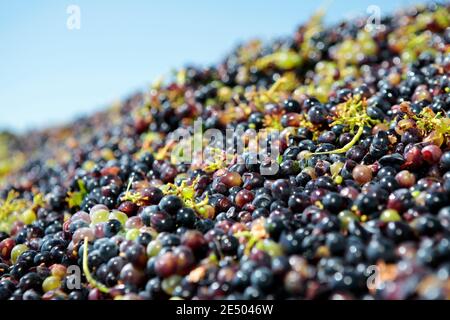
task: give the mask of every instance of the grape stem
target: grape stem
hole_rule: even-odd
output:
[[[361,136],[363,134],[364,128],[363,126],[360,126],[357,131],[355,135],[351,141],[341,148],[329,151],[320,152],[312,153],[307,154],[306,157],[308,158],[312,156],[318,155],[337,154],[344,153],[348,151],[352,146],[354,146]]]
[[[109,293],[109,288],[95,280],[91,274],[89,270],[88,263],[88,237],[85,237],[84,240],[83,261],[82,265],[83,267],[83,271],[85,274],[87,280],[94,288],[98,288],[101,292],[105,293]]]
[[[271,101],[271,102],[275,103],[277,102],[275,98],[273,98],[273,96],[275,93],[281,86],[282,85],[287,82],[285,78],[283,77],[281,77],[271,86],[267,92],[263,93],[265,97]]]

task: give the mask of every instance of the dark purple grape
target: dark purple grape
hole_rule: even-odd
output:
[[[167,195],[162,198],[159,204],[159,207],[166,212],[172,215],[175,215],[178,210],[182,208],[183,204],[180,198],[176,196],[172,195]]]
[[[167,213],[164,211],[160,211],[152,214],[150,219],[151,223],[149,224],[159,232],[170,232],[174,230],[175,228],[175,222],[173,218]]]

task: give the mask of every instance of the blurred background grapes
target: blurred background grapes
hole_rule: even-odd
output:
[[[255,37],[266,39],[291,34],[298,24],[304,21],[322,5],[321,1],[276,0],[217,1],[207,0],[185,1],[120,1],[90,0],[54,1],[49,0],[9,1],[0,0],[0,130],[9,130],[20,132],[28,129],[54,125],[70,121],[79,115],[92,112],[147,86],[158,77],[186,64],[206,65],[215,63],[238,43]],[[330,22],[365,14],[368,6],[378,5],[383,15],[398,8],[413,4],[418,1],[355,0],[328,2],[326,21]],[[81,11],[81,29],[69,30],[66,25],[69,15],[66,11],[69,5],[78,5]]]

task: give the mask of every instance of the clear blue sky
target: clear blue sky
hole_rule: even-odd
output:
[[[268,39],[278,36],[290,35],[298,24],[304,21],[321,5],[322,1],[229,0],[225,1],[204,0],[180,1],[171,0],[159,1],[136,1],[77,0],[65,1],[39,0],[0,0],[0,129],[6,128],[20,131],[32,127],[41,127],[69,121],[77,115],[93,112],[113,101],[150,84],[155,78],[187,63],[210,64],[216,62],[238,42],[256,37]],[[355,0],[351,1],[336,0],[329,5],[327,16],[328,21],[335,21],[357,13],[364,13],[369,5],[378,5],[383,13],[418,1]],[[66,10],[73,3],[81,8],[81,29],[69,31],[66,26],[67,15]]]

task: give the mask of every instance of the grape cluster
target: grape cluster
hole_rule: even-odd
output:
[[[298,28],[292,36],[264,44],[256,40],[239,46],[217,65],[207,68],[185,67],[167,82],[156,82],[148,92],[138,93],[105,111],[77,119],[72,124],[19,135],[0,134],[0,300],[119,299],[449,299],[450,269],[450,17],[449,6],[431,4],[406,9],[382,19],[381,27],[368,31],[362,18],[325,26],[320,12]],[[197,119],[203,120],[203,129],[253,131],[264,140],[264,132],[279,131],[280,135],[269,142],[281,152],[276,159],[262,158],[248,146],[238,155],[232,148],[222,151],[235,157],[229,163],[218,158],[208,163],[178,161],[175,149],[181,145],[174,133],[181,128],[191,132]],[[248,135],[236,134],[226,139],[247,141]],[[75,266],[80,270],[78,283],[69,271]],[[263,169],[275,164],[276,174],[266,175]]]

